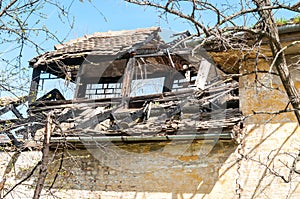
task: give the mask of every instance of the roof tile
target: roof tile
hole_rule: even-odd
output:
[[[47,52],[34,58],[30,61],[30,65],[34,67],[38,67],[40,65],[45,65],[53,63],[60,58],[66,59],[71,58],[82,57],[88,55],[116,55],[120,53],[125,53],[133,47],[139,44],[144,42],[149,36],[154,34],[160,31],[160,28],[156,27],[150,27],[152,28],[147,28],[132,30],[113,31],[103,32],[97,32],[91,35],[85,35],[81,37],[62,44],[55,45],[55,50],[53,51]]]

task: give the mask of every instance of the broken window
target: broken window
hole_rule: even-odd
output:
[[[40,77],[40,83],[39,83],[37,99],[46,98],[44,97],[48,98],[52,96],[46,96],[51,94],[51,91],[55,90],[59,92],[63,97],[63,99],[72,99],[74,95],[75,87],[76,87],[74,83],[65,78],[66,79],[63,79],[49,73],[42,71]]]
[[[130,96],[140,96],[144,95],[157,94],[162,93],[164,84],[164,81],[165,77],[159,77],[155,78],[139,79],[136,79],[132,80],[131,85],[131,91]]]
[[[75,98],[85,98],[90,99],[121,97],[122,81],[122,76],[124,72],[126,65],[126,59],[117,60],[103,61],[99,57],[99,59],[91,61],[86,61],[82,64],[78,73],[77,82],[77,86],[75,96]]]

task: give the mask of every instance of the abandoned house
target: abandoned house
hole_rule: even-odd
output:
[[[257,177],[266,173],[262,164],[250,160],[256,157],[269,156],[264,151],[272,150],[276,143],[284,143],[280,149],[285,149],[284,144],[290,142],[287,138],[299,134],[292,112],[281,115],[253,114],[259,111],[267,111],[284,108],[288,102],[279,79],[276,75],[269,81],[266,77],[266,73],[255,73],[259,71],[268,71],[271,61],[262,56],[257,61],[254,54],[247,54],[248,59],[241,59],[241,52],[220,49],[217,41],[213,40],[205,46],[205,50],[197,46],[198,40],[189,41],[189,31],[173,35],[172,40],[166,40],[158,27],[142,29],[104,32],[86,36],[55,46],[55,49],[33,58],[29,63],[33,70],[29,94],[25,98],[2,98],[0,114],[11,111],[16,118],[0,121],[3,134],[8,138],[1,145],[7,147],[33,151],[26,152],[30,158],[32,168],[42,155],[33,153],[41,149],[48,119],[51,114],[52,126],[50,143],[54,154],[69,149],[63,161],[55,161],[64,156],[56,155],[50,166],[45,186],[53,188],[55,196],[65,198],[85,195],[86,198],[204,198],[233,198],[237,195],[248,197],[252,194],[259,197],[272,191],[266,185],[274,179],[282,192],[291,187],[271,177],[267,179]],[[283,44],[289,44],[299,37],[299,26],[291,25],[279,29]],[[296,63],[300,46],[296,45],[286,52],[289,63]],[[23,116],[17,109],[19,105],[28,101],[28,116]],[[293,78],[298,89],[300,81],[295,70]],[[26,175],[26,171],[19,169],[16,179]],[[265,56],[270,57],[270,50],[263,44]],[[25,184],[23,189],[34,190],[33,184]],[[292,184],[295,188],[294,194],[300,194],[296,184]],[[263,84],[277,89],[266,89]],[[294,129],[292,133],[281,134],[282,131],[289,132]],[[242,158],[252,154],[251,158]],[[23,193],[31,196],[32,192]]]
[[[36,57],[30,61],[30,65],[33,69],[32,81],[28,98],[29,105],[28,118],[23,118],[17,113],[18,134],[23,132],[26,137],[32,137],[35,141],[39,130],[44,128],[45,112],[53,111],[61,125],[62,129],[54,132],[52,142],[59,142],[60,138],[72,142],[94,139],[117,141],[154,141],[192,139],[234,139],[232,128],[241,121],[241,115],[239,111],[238,88],[238,81],[222,77],[222,72],[215,67],[204,53],[194,52],[184,43],[175,43],[188,36],[188,32],[179,34],[175,40],[168,43],[164,42],[160,36],[160,29],[155,27],[146,29],[140,29],[132,31],[118,31],[88,35],[61,45],[55,46],[55,50]],[[65,85],[74,84],[74,99],[67,100],[59,88],[52,88],[41,96],[37,98],[39,90],[47,87],[45,82],[62,79]],[[14,102],[12,111],[16,111],[15,107],[19,102]],[[12,131],[17,127],[13,125],[8,128]],[[60,131],[63,131],[64,139]],[[19,127],[23,124],[23,128]]]

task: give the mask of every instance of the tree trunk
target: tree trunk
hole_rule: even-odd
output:
[[[44,183],[48,172],[49,154],[50,138],[52,131],[52,113],[50,112],[47,117],[47,122],[45,128],[45,132],[43,144],[43,148],[42,153],[43,153],[42,157],[42,161],[40,169],[38,178],[37,183],[34,194],[33,199],[37,199],[40,198],[41,193],[44,186]]]
[[[300,100],[298,92],[291,77],[287,64],[285,56],[283,51],[280,50],[282,50],[282,46],[280,40],[278,31],[277,26],[275,20],[273,16],[272,10],[263,10],[259,12],[258,12],[260,16],[262,19],[262,25],[263,31],[265,31],[269,38],[269,43],[272,53],[274,59],[278,53],[278,57],[275,61],[275,66],[289,99],[292,106],[298,122],[299,125],[300,123],[300,114],[298,109],[299,109]],[[253,0],[257,7],[261,7],[271,5],[270,0]]]

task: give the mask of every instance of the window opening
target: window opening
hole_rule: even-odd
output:
[[[122,83],[118,82],[116,83],[109,83],[91,84],[87,84],[86,93],[85,92],[85,97],[89,99],[105,98],[120,97],[121,95]]]

